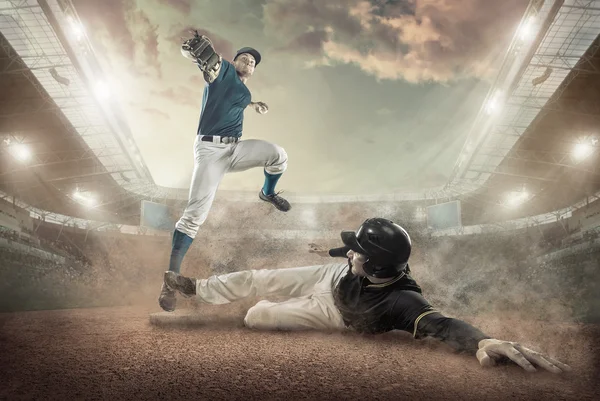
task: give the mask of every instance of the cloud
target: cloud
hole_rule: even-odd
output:
[[[323,43],[328,40],[328,32],[325,30],[320,30],[318,31],[312,31],[301,34],[292,39],[287,45],[277,48],[276,51],[304,52],[313,55],[321,55],[323,52]]]
[[[267,0],[264,9],[263,21],[265,25],[265,32],[283,42],[277,50],[291,50],[313,55],[316,60],[308,61],[310,65],[345,63],[355,64],[364,71],[381,79],[404,79],[410,82],[434,81],[446,82],[465,77],[487,78],[492,73],[495,59],[504,51],[507,39],[517,25],[527,5],[528,0],[509,0],[501,2],[491,2],[487,0],[418,0],[390,1],[332,0],[325,2],[315,2],[311,0]]]
[[[169,114],[166,113],[155,108],[143,108],[142,111],[153,116],[157,116],[165,119],[170,120],[170,118]]]
[[[503,52],[527,5],[528,0],[510,0],[494,2],[487,0],[401,0],[395,1],[373,0],[331,0],[319,2],[311,0],[262,0],[244,8],[243,20],[261,18],[265,38],[273,52],[299,58],[303,67],[334,66],[338,64],[352,64],[378,79],[403,80],[414,83],[431,81],[445,83],[468,77],[489,78],[494,75],[497,59]],[[109,0],[98,2],[75,0],[78,11],[94,30],[103,30],[100,43],[112,47],[129,62],[138,74],[154,74],[161,78],[162,73],[159,47],[161,40],[179,45],[183,37],[189,37],[194,13],[200,9],[188,0],[156,0],[155,9],[143,8],[133,0]],[[229,60],[235,52],[230,37],[243,37],[243,25],[238,24],[240,29],[232,29],[229,25],[241,19],[219,21],[229,34],[229,40],[207,30],[198,30],[211,38],[218,52]],[[225,9],[234,6],[235,2],[219,5],[203,6],[202,14],[222,18]],[[159,23],[161,16],[168,10],[183,14],[183,18]]]
[[[201,103],[202,91],[198,91],[184,86],[176,86],[168,89],[157,91],[151,91],[151,95],[156,95],[180,105],[195,107],[199,107],[200,103]]]
[[[385,108],[378,109],[376,112],[377,115],[383,116],[393,114],[393,111],[388,108],[384,107]]]
[[[188,0],[158,0],[159,3],[168,6],[172,7],[184,15],[189,15],[191,11],[191,2]]]
[[[218,1],[152,0],[73,0],[96,50],[101,64],[156,181],[160,185],[183,187],[188,185],[193,162],[188,153],[193,139],[205,83],[199,69],[178,53],[182,38],[192,37],[189,28],[203,27],[202,33],[211,38],[217,51],[230,60],[238,46],[253,45],[262,52],[264,61],[248,84],[254,99],[267,101],[272,111],[266,117],[248,113],[243,127],[245,137],[270,140],[286,148],[294,161],[281,184],[291,191],[313,193],[347,193],[348,185],[343,176],[360,177],[356,191],[381,192],[421,185],[418,175],[425,170],[444,173],[460,151],[467,122],[440,125],[437,119],[470,120],[472,109],[478,108],[486,91],[475,92],[468,85],[486,85],[477,79],[459,81],[464,77],[487,77],[493,74],[493,56],[503,54],[528,0],[485,1],[481,0],[322,0],[222,0]],[[251,190],[254,171],[226,176],[221,189]],[[381,179],[373,179],[374,174],[346,157],[353,147],[362,146],[365,160],[374,165]],[[317,185],[305,173],[304,165],[314,165],[326,175]],[[384,157],[390,147],[397,150],[403,157]],[[446,85],[407,85],[432,81]],[[405,141],[413,142],[414,146],[402,147]],[[358,68],[339,68],[349,64]],[[391,80],[395,82],[372,82],[376,80]],[[333,139],[323,143],[323,136]]]
[[[135,9],[135,2],[132,0],[108,0],[100,2],[90,2],[82,0],[74,0],[77,11],[86,26],[89,36],[90,32],[92,39],[101,39],[93,41],[95,45],[105,46],[102,39],[111,39],[109,43],[121,53],[132,60],[135,48],[135,42],[127,24],[127,16],[129,12]],[[100,32],[103,33],[102,38],[98,38]]]
[[[114,54],[121,56],[120,60],[128,64],[130,68],[135,69],[137,74],[155,75],[161,78],[161,66],[158,48],[158,25],[152,24],[146,12],[138,8],[134,0],[106,0],[99,2],[91,2],[80,0],[74,0],[78,12],[94,40],[94,44],[100,49],[100,56],[111,66],[114,62]]]
[[[144,11],[140,10],[136,10],[131,13],[129,25],[131,27],[130,31],[138,44],[136,48],[140,60],[144,65],[152,67],[158,75],[158,79],[162,77],[161,70],[161,64],[159,60],[158,41],[157,25],[153,25]]]

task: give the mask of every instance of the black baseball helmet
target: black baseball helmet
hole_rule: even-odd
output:
[[[251,54],[254,57],[255,61],[255,68],[260,63],[261,59],[261,55],[256,49],[249,47],[243,47],[237,51],[235,56],[233,59],[234,62],[240,54],[247,53]]]
[[[370,218],[363,223],[356,232],[350,231],[342,231],[341,236],[343,243],[355,252],[365,255],[367,260],[363,265],[363,269],[367,275],[378,278],[389,278],[394,277],[406,270],[411,252],[412,246],[411,240],[406,230],[399,225],[389,220],[381,218]]]

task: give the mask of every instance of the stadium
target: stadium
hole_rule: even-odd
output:
[[[222,183],[208,217],[183,262],[182,273],[198,278],[249,269],[271,269],[331,263],[308,250],[310,242],[331,248],[340,246],[340,230],[356,230],[367,217],[385,217],[401,224],[412,237],[411,271],[429,301],[451,317],[458,317],[499,338],[513,340],[570,364],[574,372],[557,377],[544,371],[529,375],[513,364],[484,370],[475,358],[456,354],[434,341],[414,341],[410,335],[394,332],[376,336],[352,333],[264,332],[245,329],[242,318],[258,297],[215,307],[184,298],[177,307],[195,313],[186,319],[156,326],[148,316],[160,310],[157,300],[169,257],[173,227],[187,204],[189,176],[171,185],[164,179],[192,165],[191,147],[202,90],[193,99],[182,157],[190,159],[170,172],[171,159],[156,160],[161,150],[148,150],[158,134],[140,134],[140,125],[134,127],[108,67],[92,30],[91,2],[67,0],[0,0],[0,309],[0,398],[5,399],[259,399],[508,399],[599,399],[600,358],[600,0],[531,0],[504,34],[509,36],[475,109],[465,120],[459,136],[436,141],[436,148],[399,154],[408,144],[376,140],[323,146],[325,139],[280,137],[290,156],[289,181],[280,181],[293,208],[284,214],[261,202],[249,182],[262,177],[262,171],[236,174]],[[446,172],[442,178],[418,177],[425,160]],[[257,130],[258,117],[247,120],[250,136],[276,138],[278,133]],[[379,152],[356,160],[346,156],[350,146]],[[295,142],[315,145],[294,159]],[[410,146],[419,150],[425,134],[412,137]],[[321,173],[320,185],[304,185]],[[337,158],[348,162],[348,170],[338,167]],[[435,115],[436,109],[425,109],[422,116]],[[381,120],[391,112],[380,109]]]

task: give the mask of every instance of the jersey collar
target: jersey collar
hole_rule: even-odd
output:
[[[388,281],[383,283],[379,283],[375,284],[376,283],[371,283],[365,286],[367,288],[381,288],[389,286],[397,282],[403,278],[406,274],[407,273],[403,272],[400,275]],[[368,282],[368,278],[366,278],[367,280]]]

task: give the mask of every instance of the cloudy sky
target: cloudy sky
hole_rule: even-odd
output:
[[[192,147],[196,132],[204,82],[198,68],[180,55],[179,46],[191,27],[209,36],[222,56],[230,61],[236,49],[249,45],[261,51],[263,60],[248,83],[254,101],[265,101],[271,109],[265,116],[246,110],[243,139],[264,139],[284,146],[289,156],[289,167],[277,188],[300,194],[384,193],[442,185],[450,173],[470,127],[529,1],[523,0],[207,0],[73,0],[95,48],[111,86],[157,184],[187,189],[193,166]],[[226,176],[220,189],[258,191],[264,178],[260,168]]]

